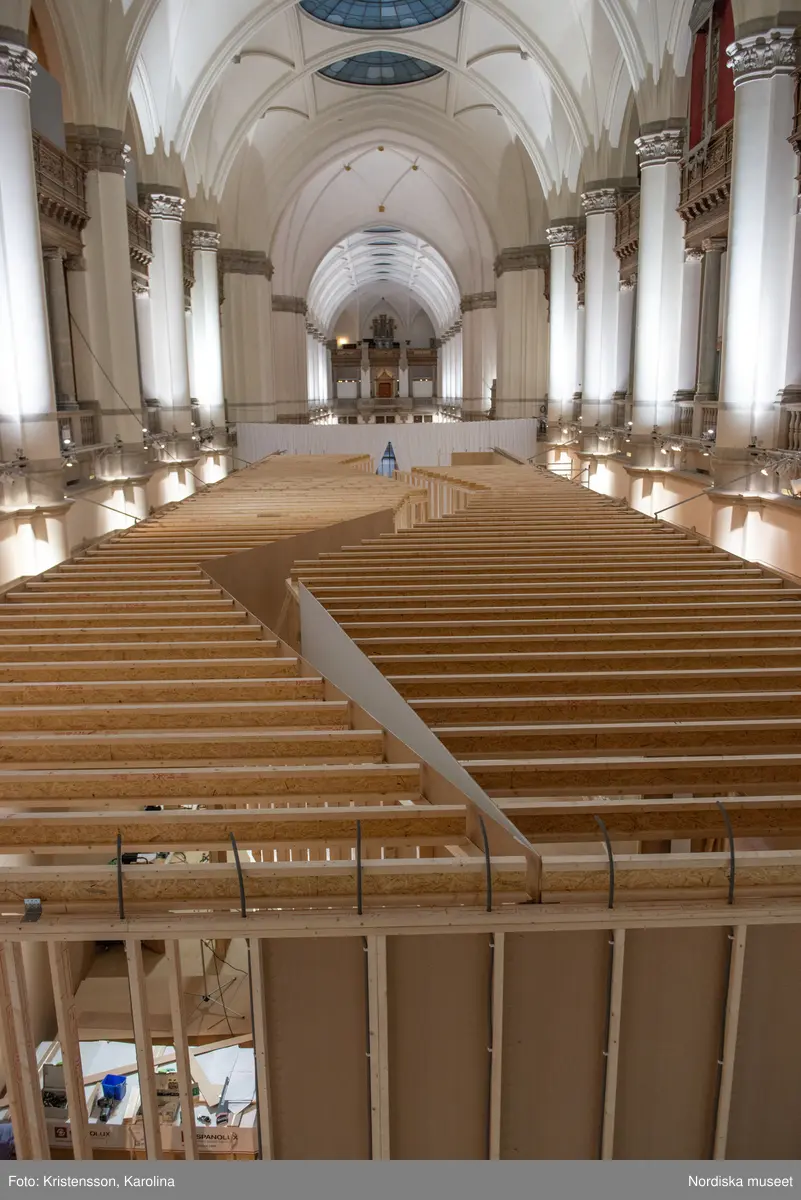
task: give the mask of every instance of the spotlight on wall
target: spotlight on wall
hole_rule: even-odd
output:
[[[767,467],[761,469],[761,474],[764,476],[769,476],[770,473]]]

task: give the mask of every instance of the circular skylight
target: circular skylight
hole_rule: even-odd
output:
[[[432,78],[443,73],[441,68],[425,61],[395,52],[377,51],[339,60],[322,69],[319,73],[324,77],[344,83],[372,86],[393,86],[414,83]]]
[[[424,25],[440,19],[458,8],[460,0],[301,0],[301,8],[310,15],[325,22],[347,28],[369,30],[396,30]]]

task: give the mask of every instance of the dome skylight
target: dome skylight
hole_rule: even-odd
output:
[[[371,86],[393,86],[414,83],[433,78],[441,74],[443,69],[424,60],[398,53],[385,51],[377,51],[339,60],[322,69],[319,74],[327,78],[344,83]]]
[[[301,0],[300,7],[310,15],[324,22],[351,29],[374,30],[395,30],[417,27],[438,20],[452,12],[458,7],[460,0]]]

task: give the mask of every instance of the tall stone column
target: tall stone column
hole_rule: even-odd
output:
[[[717,401],[718,385],[717,379],[718,339],[722,290],[722,258],[727,246],[726,238],[711,238],[702,243],[703,265],[696,388],[696,399],[700,402]]]
[[[767,446],[774,444],[774,403],[785,382],[790,320],[792,245],[797,197],[796,156],[789,142],[794,116],[794,73],[801,59],[798,40],[792,28],[775,28],[742,38],[726,49],[735,84],[734,148],[732,169],[729,231],[727,309],[725,321],[720,406],[717,441],[722,450],[746,447],[753,437]]]
[[[366,341],[362,341],[360,368],[360,399],[370,400],[372,392],[369,353],[369,348]]]
[[[669,126],[647,127],[635,141],[641,168],[641,194],[638,262],[637,333],[633,395],[633,433],[635,438],[646,439],[656,427],[668,432],[672,429],[674,396],[677,389],[683,267],[684,263],[684,224],[677,211],[680,194],[680,165],[684,143],[684,130],[673,122]]]
[[[151,306],[149,286],[136,280],[133,283],[133,290],[136,324],[141,388],[144,401],[156,399],[156,375]]]
[[[0,432],[3,458],[12,459],[18,449],[23,451],[34,470],[60,469],[61,464],[50,341],[31,130],[30,95],[35,55],[20,45],[0,39],[0,373]]]
[[[578,291],[574,273],[575,244],[577,237],[577,223],[572,220],[555,222],[545,231],[550,250],[550,336],[548,402],[548,424],[555,424],[561,419],[572,419],[573,398],[578,387]]]
[[[701,300],[703,250],[693,248],[685,251],[683,269],[677,391],[681,393],[692,393],[696,390]]]
[[[174,429],[182,435],[191,432],[191,414],[183,264],[182,225],[185,201],[178,193],[169,189],[152,187],[145,190],[145,202],[152,221],[153,260],[149,270],[156,391],[162,410],[162,425],[164,432],[169,433]]]
[[[615,393],[620,395],[628,394],[632,382],[633,344],[635,333],[635,308],[637,292],[637,276],[635,275],[619,283],[617,338],[617,363],[615,385]]]
[[[497,326],[496,322],[497,292],[474,293],[462,297],[462,301],[463,409],[468,412],[482,413],[488,411],[491,405],[492,384],[497,374]]]
[[[226,420],[224,397],[218,259],[220,235],[214,226],[194,224],[190,226],[195,280],[191,295],[193,338],[194,377],[194,396],[199,401],[201,418],[204,425],[223,428]]]
[[[229,403],[231,420],[241,422],[271,422],[275,420],[274,346],[271,281],[273,273],[272,265],[265,252],[224,249],[219,252],[218,264],[225,291],[222,313],[223,338],[226,349],[224,360],[224,391]]]
[[[399,388],[398,395],[400,399],[408,399],[410,395],[409,378],[409,367],[407,349],[405,342],[401,344],[399,366]]]
[[[591,186],[582,196],[582,204],[586,217],[586,260],[583,387],[582,415],[584,429],[609,420],[617,373],[617,326],[619,295],[619,265],[615,250],[616,212],[619,191],[613,186]]]
[[[68,151],[87,170],[86,189],[90,217],[83,234],[85,271],[69,275],[71,299],[76,299],[73,308],[73,342],[77,359],[82,360],[80,374],[87,390],[81,389],[81,398],[95,401],[100,407],[103,440],[108,442],[119,436],[127,446],[141,448],[141,389],[137,357],[135,320],[132,294],[125,173],[130,151],[120,130],[93,126],[68,126],[67,133]]]
[[[550,268],[550,247],[537,245],[503,250],[496,261],[498,308],[498,365],[496,415],[500,418],[536,417],[548,384],[547,342],[544,336],[547,325],[546,274]]]
[[[70,316],[65,269],[66,252],[60,247],[46,247],[44,252],[46,283],[57,410],[77,410],[77,396],[70,324]]]
[[[308,365],[308,348],[306,326],[307,307],[304,298],[284,295],[273,295],[272,302],[275,354],[276,416],[304,416],[308,411],[309,394]]]

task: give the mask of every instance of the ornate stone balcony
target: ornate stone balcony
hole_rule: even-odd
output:
[[[148,214],[138,207],[128,204],[128,219],[129,251],[132,267],[146,270],[153,258],[151,220]]]
[[[86,197],[86,173],[80,165],[57,146],[34,131],[32,147],[36,174],[38,203],[44,244],[61,246],[68,250],[80,253],[81,245],[80,235],[89,218]]]
[[[620,277],[623,282],[636,274],[638,259],[640,208],[640,193],[636,192],[623,198],[616,209],[616,225],[615,252],[620,262]]]
[[[706,141],[690,152],[682,167],[682,174],[679,213],[687,223],[686,243],[688,247],[700,247],[703,239],[714,236],[726,236],[728,228],[734,131],[733,120],[719,129]]]

